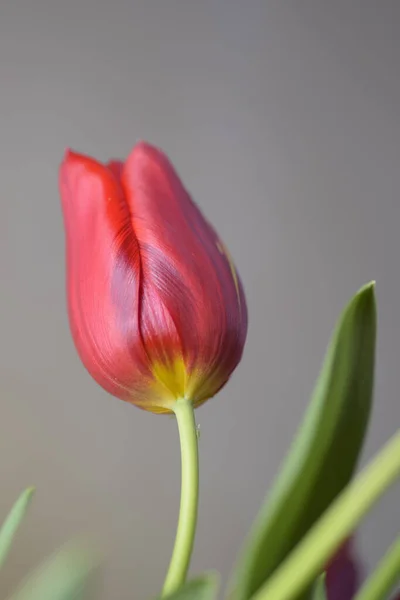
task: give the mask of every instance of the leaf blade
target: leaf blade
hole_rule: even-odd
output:
[[[81,544],[73,543],[67,545],[51,557],[42,565],[31,573],[21,585],[17,591],[13,593],[9,600],[82,600],[90,578],[100,563],[95,552],[90,551]]]
[[[326,589],[326,577],[324,572],[323,574],[319,576],[315,583],[313,587],[311,598],[311,600],[328,600]]]
[[[293,549],[313,524],[353,477],[368,425],[372,401],[374,373],[376,331],[376,313],[375,284],[371,282],[359,290],[344,309],[338,321],[330,342],[308,409],[275,484],[255,522],[238,565],[234,587],[235,600],[246,600],[253,595]]]
[[[273,574],[253,596],[253,600],[293,600],[312,583],[313,579],[320,573],[326,563],[349,537],[362,519],[385,492],[400,476],[400,430],[398,430],[379,453],[341,493],[313,526],[310,530]]]
[[[16,534],[29,506],[35,490],[32,486],[23,491],[12,507],[11,510],[2,525],[0,531],[0,568],[2,567],[7,558]]]
[[[389,594],[400,579],[400,537],[398,537],[381,560],[374,571],[367,580],[361,589],[353,600],[386,600]]]

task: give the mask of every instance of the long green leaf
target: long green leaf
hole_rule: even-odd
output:
[[[81,545],[75,544],[68,544],[35,571],[25,580],[20,588],[11,596],[10,600],[82,600],[95,570],[99,564],[98,556]]]
[[[393,482],[400,477],[400,429],[379,453],[347,487],[340,494],[296,547],[274,573],[263,585],[253,597],[253,600],[293,600],[312,583],[324,567],[327,562],[354,531],[362,519],[379,499]]]
[[[272,490],[255,522],[237,568],[233,585],[234,600],[246,600],[254,594],[304,536],[313,524],[352,478],[364,440],[369,418],[372,399],[375,354],[376,318],[375,286],[373,282],[360,289],[344,310],[336,326],[307,412],[282,469]]]
[[[367,580],[356,596],[354,600],[386,600],[394,587],[400,580],[400,536],[393,545],[389,549],[378,565],[375,570]]]
[[[320,575],[314,585],[312,592],[312,600],[328,600],[326,591],[325,578],[325,573],[321,574],[323,575]]]
[[[217,575],[213,573],[209,573],[196,578],[186,583],[171,595],[163,596],[163,600],[215,600],[217,594],[218,584],[218,579]]]
[[[31,487],[27,489],[22,493],[14,504],[9,514],[0,529],[0,568],[2,567],[9,553],[13,541],[17,531],[24,517],[34,493],[34,488]]]

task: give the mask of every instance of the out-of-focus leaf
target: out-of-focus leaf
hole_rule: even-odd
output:
[[[389,549],[374,571],[367,580],[356,596],[354,600],[387,600],[389,594],[400,580],[400,536],[393,545]]]
[[[338,496],[282,563],[253,596],[253,600],[294,600],[309,587],[327,563],[335,554],[356,528],[362,519],[394,481],[400,477],[400,429],[379,453],[345,489]]]
[[[11,548],[12,543],[16,533],[24,517],[31,500],[34,493],[34,488],[30,487],[23,492],[22,493],[14,504],[9,514],[0,529],[0,567],[3,565]]]
[[[77,543],[67,545],[54,555],[43,565],[38,568],[26,579],[18,590],[8,600],[83,600],[95,570],[99,565],[99,556],[93,551]]]
[[[325,574],[323,574],[318,577],[313,587],[311,598],[311,600],[328,600],[327,594],[326,591],[325,578]]]
[[[255,522],[236,570],[232,584],[233,597],[237,600],[248,600],[263,584],[279,566],[320,516],[352,478],[363,443],[369,419],[373,388],[376,328],[376,308],[374,282],[362,288],[353,298],[342,313],[333,335],[307,412],[282,469],[272,490]]]
[[[163,600],[215,600],[218,588],[218,576],[214,573],[208,573],[191,580],[186,583],[174,593],[163,597]]]

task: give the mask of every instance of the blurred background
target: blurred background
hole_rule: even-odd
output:
[[[222,393],[199,410],[201,474],[200,516],[192,573],[216,567],[226,579],[246,533],[281,462],[308,401],[331,330],[342,307],[361,285],[376,278],[379,307],[379,337],[375,405],[364,462],[400,427],[400,161],[400,2],[388,1],[205,0],[201,2],[138,0],[2,0],[0,8],[0,229],[1,316],[0,357],[1,424],[0,447],[0,515],[4,515],[21,489],[33,482],[38,492],[1,580],[0,594],[4,596],[27,571],[67,539],[83,531],[102,546],[108,555],[100,598],[144,598],[157,594],[165,575],[175,534],[180,482],[179,443],[173,419],[147,414],[107,395],[88,377],[75,352],[69,332],[65,306],[64,238],[57,184],[58,167],[66,145],[102,159],[125,156],[140,137],[166,150],[198,204],[217,228],[234,257],[247,291],[251,326],[243,362]],[[400,488],[392,489],[361,527],[358,547],[366,565],[373,566],[398,530]]]

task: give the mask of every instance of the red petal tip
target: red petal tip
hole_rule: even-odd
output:
[[[75,151],[70,148],[71,147],[66,147],[64,151],[63,163],[64,162],[70,161],[72,160],[80,157],[81,155]]]
[[[132,154],[137,155],[150,156],[154,154],[155,153],[161,153],[161,151],[157,146],[153,145],[148,142],[144,140],[139,140],[135,145],[132,150]]]

